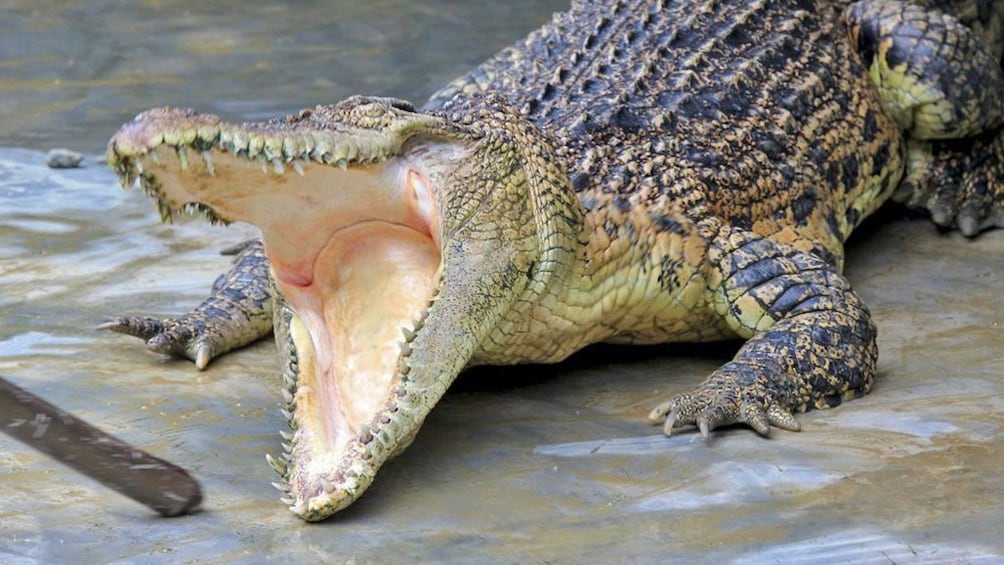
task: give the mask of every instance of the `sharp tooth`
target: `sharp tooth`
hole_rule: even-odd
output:
[[[281,442],[281,446],[282,446],[285,452],[291,452],[293,448],[290,444],[285,442]]]
[[[125,171],[125,175],[121,183],[123,189],[127,189],[133,187],[136,183],[137,179],[142,179],[143,177],[136,174],[134,170],[130,168],[129,170]]]
[[[293,439],[293,434],[283,430],[279,430],[279,435],[286,441],[292,441]]]
[[[401,355],[406,357],[411,355],[412,349],[409,343],[403,342],[400,345],[401,352],[400,350]]]
[[[142,157],[137,157],[133,162],[135,167],[135,171],[137,175],[143,175],[144,171],[142,160]]]
[[[343,145],[340,149],[343,157],[350,161],[355,160],[359,153],[359,150],[355,143],[350,143]]]
[[[292,393],[286,389],[282,390],[283,399],[287,405],[291,405],[294,401],[294,397]]]
[[[254,137],[249,137],[247,141],[247,149],[249,157],[253,158],[257,157],[262,151],[264,144],[264,139],[259,136]]]
[[[201,156],[205,164],[207,170],[210,175],[215,176],[215,169],[210,152],[207,150],[201,152]]]
[[[304,176],[304,171],[299,159],[295,159],[292,161],[292,165],[294,169],[299,176]]]
[[[228,129],[224,129],[219,132],[219,144],[223,149],[233,151],[231,152],[236,152],[236,149],[234,148],[233,135],[232,131]]]
[[[338,167],[342,170],[345,171],[347,170],[347,163],[346,159],[339,159],[337,162]]]
[[[156,165],[160,165],[161,163],[158,152],[158,148],[151,148],[148,152],[148,154],[151,159]]]
[[[295,501],[296,500],[292,497],[288,496],[280,498],[280,502],[288,506],[291,506]]]
[[[289,488],[285,485],[281,483],[275,482],[271,482],[270,484],[277,490],[278,490],[282,493],[287,494],[289,493]]]
[[[220,131],[215,126],[203,125],[196,130],[196,137],[207,143],[215,143],[220,135]]]
[[[198,134],[198,130],[195,128],[187,128],[180,132],[178,138],[181,144],[187,145],[191,145],[194,141]]]
[[[284,173],[285,169],[281,161],[277,158],[273,158],[271,161],[273,169],[275,173],[280,175]]]
[[[186,146],[182,145],[178,145],[176,149],[179,162],[180,166],[183,171],[188,169],[189,165]]]
[[[333,160],[338,160],[347,159],[348,154],[348,150],[346,144],[342,144],[336,145],[332,148],[331,153]]]
[[[282,154],[287,157],[297,157],[302,153],[303,143],[299,137],[290,136],[283,139],[282,144]]]
[[[415,332],[410,329],[406,327],[402,327],[402,333],[406,341],[409,342],[413,341],[415,337]]]
[[[288,410],[284,408],[281,408],[280,411],[282,415],[285,419],[287,421],[291,421],[293,418],[293,414]]]
[[[330,156],[330,144],[324,135],[320,134],[313,134],[313,144],[314,146],[310,152],[311,157],[320,162],[325,162],[325,156]]]
[[[280,477],[284,477],[287,471],[287,465],[277,460],[269,454],[266,454],[266,460],[269,465]]]
[[[373,437],[369,426],[365,425],[361,430],[359,436],[359,442],[363,444],[367,444],[372,441]]]
[[[250,154],[248,144],[249,140],[247,135],[239,130],[232,130],[232,142],[234,154],[243,151],[248,153],[249,157],[254,157]]]
[[[264,151],[267,158],[272,159],[280,158],[283,154],[283,142],[284,141],[269,137],[265,142]]]

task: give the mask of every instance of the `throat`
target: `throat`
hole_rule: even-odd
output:
[[[407,227],[380,221],[369,221],[338,230],[317,256],[309,283],[304,285],[290,284],[280,271],[275,273],[279,288],[302,321],[309,336],[309,343],[296,343],[298,351],[308,346],[312,352],[313,371],[301,371],[297,395],[297,411],[313,411],[329,448],[340,449],[362,429],[386,402],[395,385],[402,351],[403,329],[411,330],[421,315],[434,291],[440,261],[438,248],[430,236]]]

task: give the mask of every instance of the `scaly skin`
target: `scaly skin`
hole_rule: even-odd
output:
[[[999,164],[980,170],[980,190],[935,186],[960,159],[1000,162],[1000,143],[978,140],[946,149],[923,140],[968,136],[1001,126],[1001,104],[978,85],[1002,83],[998,55],[952,18],[901,3],[847,5],[843,2],[729,0],[716,2],[630,0],[580,4],[433,96],[420,111],[399,100],[357,97],[265,123],[230,125],[214,116],[167,108],[146,112],[121,129],[109,144],[109,162],[128,186],[137,179],[167,218],[182,210],[199,210],[213,220],[250,222],[260,226],[275,288],[275,332],[283,367],[286,414],[291,428],[283,457],[269,458],[291,510],[307,520],[324,519],[359,498],[385,460],[404,449],[457,374],[469,365],[559,361],[587,344],[748,339],[735,357],[695,389],[662,402],[649,416],[668,433],[693,424],[705,435],[716,426],[741,421],[765,436],[773,426],[797,430],[795,412],[828,407],[869,392],[876,364],[875,328],[865,306],[841,274],[844,242],[855,226],[899,189],[908,199],[935,191],[965,211],[978,196],[1000,208],[1002,184],[989,176]],[[1001,12],[965,12],[972,27],[995,42]],[[966,71],[943,71],[946,62]],[[960,225],[975,221],[959,212]]]

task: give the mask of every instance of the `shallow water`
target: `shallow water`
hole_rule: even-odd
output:
[[[117,189],[113,176],[91,158],[84,169],[54,172],[44,166],[42,149],[64,145],[95,156],[118,125],[150,105],[190,105],[237,120],[256,119],[361,92],[417,99],[545,20],[561,3],[418,2],[312,3],[293,9],[223,1],[206,8],[179,1],[15,3],[7,2],[0,18],[0,357],[0,374],[110,431],[195,471],[207,494],[204,513],[168,521],[0,435],[0,564],[76,560],[88,562],[321,560],[371,562],[464,560],[486,562],[739,561],[972,562],[1004,556],[1003,426],[1004,232],[987,234],[975,241],[937,233],[927,222],[896,219],[872,230],[855,244],[848,261],[849,276],[870,305],[880,330],[880,377],[873,394],[837,409],[804,415],[802,433],[775,432],[769,441],[736,427],[704,443],[693,432],[665,438],[643,422],[652,404],[701,380],[727,353],[716,347],[596,348],[554,367],[486,369],[468,373],[434,412],[412,448],[384,469],[363,500],[332,521],[305,526],[278,503],[263,453],[279,451],[279,382],[273,345],[263,342],[195,372],[190,363],[156,359],[130,338],[93,331],[106,314],[175,314],[198,302],[227,261],[217,251],[254,233],[250,228],[212,228],[200,222],[162,225],[145,197]]]

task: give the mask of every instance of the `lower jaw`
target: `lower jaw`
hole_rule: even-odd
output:
[[[291,307],[299,313],[288,328],[296,348],[297,381],[291,409],[294,431],[289,471],[286,476],[294,502],[290,508],[307,520],[322,519],[353,502],[370,483],[382,462],[405,447],[417,430],[403,429],[400,418],[388,418],[388,410],[397,411],[397,390],[400,386],[399,365],[407,347],[408,333],[413,331],[435,289],[440,258],[430,237],[405,227],[376,223],[351,228],[328,245],[322,253],[311,286],[279,285]]]

